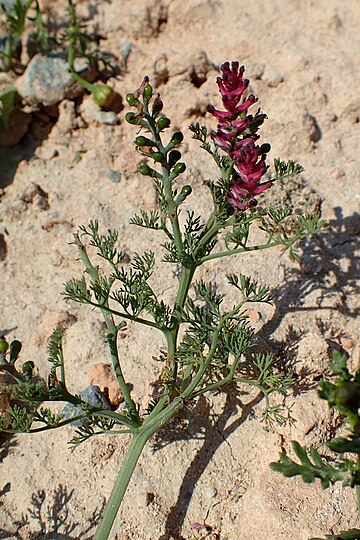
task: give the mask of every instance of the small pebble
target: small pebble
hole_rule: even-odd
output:
[[[217,490],[212,486],[207,486],[204,490],[204,495],[208,498],[214,498],[217,494]]]
[[[112,125],[117,125],[120,123],[118,117],[115,112],[111,111],[99,111],[95,113],[95,121],[101,124]]]
[[[255,62],[251,63],[246,66],[246,71],[248,75],[251,79],[261,79],[264,73],[265,69],[265,63]]]
[[[37,149],[36,153],[37,157],[46,161],[58,156],[59,154],[57,149],[53,147],[41,147],[41,146]]]
[[[114,170],[112,170],[110,169],[107,175],[107,177],[110,181],[115,183],[119,183],[121,179],[121,176],[119,172]]]
[[[272,66],[270,65],[266,65],[265,70],[262,76],[262,80],[263,80],[271,87],[277,87],[284,80],[282,75]]]
[[[129,40],[126,40],[122,45],[120,49],[120,54],[122,57],[124,62],[126,63],[131,52],[133,47],[133,43]]]
[[[86,388],[80,392],[80,396],[82,400],[96,407],[102,408],[107,410],[111,410],[110,404],[103,392],[102,393],[98,386],[91,385]],[[84,411],[82,409],[70,403],[68,403],[63,410],[63,419],[65,420],[70,419],[79,415]],[[86,423],[86,419],[81,419],[73,422],[74,426],[81,426]]]

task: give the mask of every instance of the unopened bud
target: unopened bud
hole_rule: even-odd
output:
[[[143,121],[142,118],[135,113],[133,112],[129,112],[125,114],[125,119],[129,124],[136,125],[142,125]]]
[[[135,144],[138,146],[155,146],[156,144],[155,142],[146,137],[142,136],[138,136],[135,140]]]
[[[0,354],[5,354],[7,351],[9,347],[9,345],[5,338],[0,338]]]
[[[136,106],[140,104],[140,101],[135,97],[134,93],[130,93],[126,94],[126,99],[129,105],[132,106]]]
[[[180,145],[182,142],[184,137],[182,133],[183,132],[176,132],[172,135],[171,142],[172,144],[176,145]]]
[[[271,145],[268,143],[264,143],[260,146],[260,150],[261,154],[267,154],[271,149]]]
[[[142,165],[139,167],[139,171],[142,175],[147,176],[152,176],[152,169],[147,165]]]
[[[181,190],[180,195],[184,196],[184,198],[188,196],[192,193],[192,187],[189,185],[185,185]]]
[[[186,166],[185,163],[181,162],[178,162],[173,169],[173,174],[177,176],[178,175],[182,173],[186,170]]]
[[[175,200],[175,204],[178,206],[180,204],[191,194],[192,190],[191,186],[189,185],[185,185],[181,190],[179,195],[178,196]]]
[[[169,153],[169,157],[168,160],[170,168],[172,168],[181,158],[181,152],[177,150],[173,150]]]
[[[26,377],[27,376],[28,378],[32,378],[33,372],[35,366],[33,361],[28,361],[24,363],[22,367],[22,371]]]
[[[159,152],[156,152],[152,154],[151,157],[155,162],[159,162],[160,163],[164,161],[165,157],[163,153]]]
[[[171,123],[170,119],[164,116],[157,121],[157,126],[159,130],[160,131],[169,127]]]
[[[10,362],[13,363],[15,362],[19,355],[22,347],[21,341],[15,340],[11,342],[10,347]]]
[[[152,86],[148,83],[147,83],[143,91],[143,98],[148,101],[151,97],[153,92]]]

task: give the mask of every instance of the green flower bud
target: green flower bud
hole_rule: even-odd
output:
[[[153,92],[152,86],[148,83],[147,83],[143,91],[143,98],[148,101],[151,97]]]
[[[174,201],[177,207],[180,204],[191,194],[192,190],[191,186],[189,185],[185,185],[181,190],[179,195],[178,196]]]
[[[21,341],[15,340],[11,342],[10,347],[10,362],[13,363],[15,362],[19,355],[22,347]]]
[[[180,152],[177,150],[172,150],[169,154],[168,160],[170,168],[172,168],[181,158],[181,152]]]
[[[160,118],[159,119],[157,122],[157,126],[159,130],[160,131],[169,127],[171,123],[170,119],[164,116]]]
[[[180,195],[184,197],[185,198],[191,194],[192,192],[192,187],[189,185],[185,185],[181,190]]]
[[[112,102],[113,102],[115,97],[115,93],[113,89],[108,86],[104,84],[94,85],[93,95],[93,99],[98,106],[102,108],[111,106]]]
[[[138,136],[135,140],[135,144],[138,146],[156,146],[156,143],[146,137],[142,136]]]
[[[5,354],[7,351],[9,347],[9,345],[5,338],[0,338],[0,354]]]
[[[151,157],[155,162],[159,162],[160,163],[164,161],[165,157],[163,153],[159,152],[156,152],[152,154]]]
[[[135,96],[133,93],[130,93],[126,94],[126,99],[129,105],[132,106],[136,106],[140,104],[140,102]]]
[[[137,116],[137,114],[133,112],[129,112],[125,114],[125,119],[129,124],[136,125],[142,125],[143,121],[141,117]]]
[[[182,133],[183,132],[176,132],[172,135],[171,142],[172,144],[176,145],[180,145],[182,142],[184,137]]]
[[[173,169],[173,174],[177,176],[178,175],[182,173],[186,170],[186,166],[185,163],[181,162],[178,162]]]
[[[22,367],[22,372],[26,375],[28,375],[31,379],[33,372],[35,366],[33,361],[28,361],[24,363]]]
[[[152,172],[153,170],[147,165],[142,165],[139,167],[139,171],[142,175],[147,176],[152,176]]]

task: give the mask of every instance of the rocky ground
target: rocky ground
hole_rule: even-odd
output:
[[[28,103],[24,117],[13,122],[14,145],[1,147],[0,257],[2,301],[0,334],[23,341],[22,359],[33,359],[43,377],[47,373],[47,342],[55,325],[62,325],[68,379],[73,390],[80,391],[90,383],[92,365],[108,361],[100,316],[86,307],[63,302],[63,283],[82,272],[71,238],[78,226],[96,217],[104,228],[118,228],[122,247],[129,254],[151,248],[160,256],[156,236],[127,224],[139,207],[149,210],[157,207],[151,183],[137,172],[140,158],[133,148],[134,129],[124,122],[126,92],[136,89],[147,74],[162,96],[173,127],[184,131],[183,155],[188,170],[186,181],[195,187],[188,206],[206,214],[211,204],[201,182],[217,175],[214,166],[192,138],[187,125],[196,121],[213,126],[215,120],[206,113],[208,103],[221,104],[215,82],[222,61],[238,60],[245,65],[252,89],[269,118],[262,129],[263,140],[272,142],[270,158],[297,159],[306,169],[299,179],[265,194],[270,201],[283,200],[303,212],[320,210],[329,227],[326,233],[306,244],[299,265],[276,252],[248,254],[240,260],[213,261],[199,271],[197,277],[217,281],[226,293],[224,274],[231,270],[251,275],[272,288],[275,306],[255,307],[250,314],[258,336],[272,350],[288,357],[297,381],[291,398],[293,423],[269,428],[262,420],[263,403],[256,393],[233,390],[200,400],[144,451],[110,538],[116,540],[232,540],[285,539],[304,540],[360,526],[353,491],[338,485],[324,492],[319,484],[305,485],[298,479],[284,479],[268,468],[280,450],[290,451],[292,439],[318,448],[339,429],[339,420],[316,395],[316,385],[326,371],[332,348],[348,352],[353,370],[360,367],[359,324],[359,258],[360,206],[358,157],[360,106],[358,93],[360,56],[359,5],[355,0],[340,3],[334,0],[262,0],[246,3],[236,0],[101,0],[79,2],[79,10],[88,25],[102,34],[101,48],[113,54],[120,73],[109,81],[123,101],[111,115],[95,108],[90,95],[76,94],[30,96],[23,77],[15,81]],[[128,443],[126,437],[98,437],[70,452],[71,427],[44,434],[1,437],[0,538],[90,540],[104,503],[109,494]],[[136,400],[143,408],[151,397],[151,382],[158,376],[159,365],[151,359],[163,344],[156,334],[130,324],[120,347],[127,377],[134,384]],[[162,264],[153,285],[166,301],[170,299],[175,278],[169,266]],[[43,11],[61,27],[65,18],[64,1],[42,0]],[[3,85],[9,76],[1,75]]]

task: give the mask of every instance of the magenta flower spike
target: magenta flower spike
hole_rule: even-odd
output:
[[[265,162],[266,154],[263,147],[257,146],[254,142],[260,137],[255,133],[266,117],[259,109],[255,116],[247,114],[250,107],[259,100],[252,94],[242,98],[249,85],[249,80],[243,78],[245,70],[244,66],[239,67],[239,62],[226,62],[221,66],[222,76],[217,78],[217,82],[225,111],[215,109],[212,105],[208,105],[208,111],[218,120],[217,131],[211,131],[211,137],[215,145],[229,155],[233,162],[233,172],[229,182],[229,191],[227,195],[227,199],[235,211],[243,210],[255,206],[257,202],[254,197],[272,186],[271,182],[260,183],[261,179],[266,172],[268,167]]]

